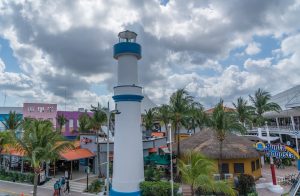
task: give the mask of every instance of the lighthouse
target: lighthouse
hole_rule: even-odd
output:
[[[121,113],[115,116],[114,154],[112,186],[112,190],[110,191],[110,195],[126,195],[131,196],[140,195],[139,186],[140,182],[144,180],[143,146],[142,142],[141,119],[141,102],[143,98],[142,91],[142,87],[138,85],[138,60],[141,59],[141,46],[136,41],[137,34],[135,32],[127,31],[123,31],[118,34],[119,39],[119,43],[114,45],[114,58],[118,61],[117,86],[114,87],[114,94],[113,98],[116,104],[116,109]]]

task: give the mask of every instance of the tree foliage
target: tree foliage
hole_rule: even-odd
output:
[[[42,162],[47,162],[56,158],[60,155],[58,154],[64,151],[64,150],[73,148],[73,146],[70,142],[64,141],[63,137],[57,132],[53,130],[53,126],[51,122],[47,120],[31,120],[26,127],[22,138],[19,138],[14,135],[13,139],[13,143],[15,147],[19,152],[23,152],[28,160],[30,161],[31,165],[34,169],[35,176],[34,179],[34,191],[33,195],[36,196],[37,194],[37,190],[38,176],[40,172]]]
[[[184,155],[182,159],[179,160],[179,168],[183,182],[190,185],[192,190],[192,195],[195,195],[196,190],[200,190],[204,192],[211,193],[211,192],[224,193],[227,195],[235,195],[235,193],[231,186],[224,181],[216,181],[213,179],[213,175],[216,171],[215,163],[211,160],[205,157],[199,153],[194,151],[187,151]]]

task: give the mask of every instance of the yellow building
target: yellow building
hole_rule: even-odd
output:
[[[222,160],[221,162],[222,166],[222,172],[226,176],[230,177],[238,175],[242,173],[252,175],[257,180],[261,175],[261,162],[260,158],[262,155],[255,148],[252,142],[246,138],[242,136],[238,136],[233,134],[228,133],[225,140],[223,141]],[[192,136],[181,141],[181,152],[189,150],[194,150],[199,152],[203,154],[209,158],[216,160],[216,166],[217,166],[220,153],[219,142],[215,134],[214,130],[210,129],[206,129],[202,131],[193,135]]]

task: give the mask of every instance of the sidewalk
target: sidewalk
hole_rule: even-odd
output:
[[[33,185],[26,184],[13,182],[9,182],[0,180],[0,193],[6,193],[20,196],[23,192],[24,196],[30,196],[32,195]],[[49,196],[53,196],[53,190],[52,190],[38,186],[38,194],[36,195]],[[94,196],[95,194],[82,193],[74,192],[71,191],[70,193],[71,193],[70,195],[74,196],[89,195]]]

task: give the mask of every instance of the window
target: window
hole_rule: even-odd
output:
[[[48,112],[53,112],[53,106],[49,106],[48,108]]]
[[[252,172],[256,170],[255,163],[255,161],[253,161],[252,160],[251,165]]]
[[[222,167],[222,173],[229,173],[229,167],[228,163],[222,163],[221,169]]]
[[[69,127],[70,131],[73,131],[74,124],[73,123],[73,119],[69,119]]]
[[[221,179],[220,176],[220,174],[213,174],[214,181],[215,180],[217,181]]]
[[[28,109],[29,112],[34,112],[34,107],[33,106],[29,106]]]
[[[234,163],[234,173],[244,173],[244,163]]]
[[[261,167],[260,164],[259,159],[257,159],[256,162],[256,169],[259,169]]]
[[[44,107],[39,107],[36,109],[40,112],[44,112]]]

